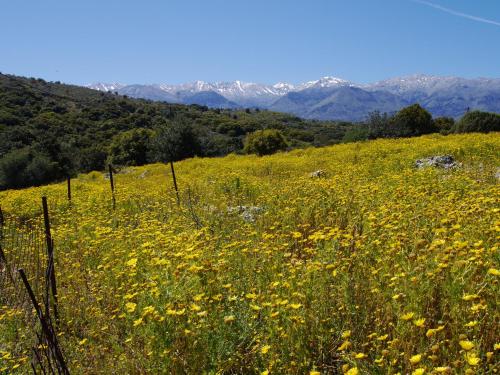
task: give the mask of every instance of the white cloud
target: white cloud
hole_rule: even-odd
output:
[[[411,0],[411,1],[431,7],[442,11],[453,15],[465,18],[479,22],[500,26],[500,22],[499,22],[492,20],[483,18],[453,10],[431,2],[426,0]]]

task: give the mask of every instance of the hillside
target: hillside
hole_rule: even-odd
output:
[[[110,145],[114,137],[129,130],[142,128],[153,130],[170,124],[174,119],[187,124],[197,147],[189,151],[191,156],[219,156],[241,151],[243,138],[249,132],[270,127],[279,129],[285,134],[291,148],[312,145],[325,145],[339,142],[352,125],[329,122],[307,121],[291,115],[257,110],[230,110],[210,109],[205,106],[173,104],[140,100],[70,85],[46,82],[40,79],[26,78],[0,74],[0,160],[7,158],[12,161],[12,169],[26,171],[28,184],[41,184],[63,178],[69,174],[104,169]],[[235,106],[216,93],[208,94],[193,94],[193,101],[202,101],[208,105],[214,105],[223,102],[230,106]],[[160,92],[155,91],[158,100],[170,100]]]
[[[499,357],[498,305],[500,268],[498,253],[500,134],[431,135],[411,139],[381,140],[298,150],[265,157],[231,155],[221,158],[194,158],[175,163],[181,203],[177,206],[169,169],[163,164],[132,167],[115,176],[116,210],[112,205],[109,181],[103,173],[82,174],[72,181],[72,202],[68,203],[65,183],[0,192],[0,200],[8,229],[13,216],[23,218],[19,225],[39,221],[41,195],[48,196],[55,249],[60,321],[57,327],[60,342],[72,373],[161,373],[354,374],[393,373],[493,373]],[[7,287],[0,296],[0,373],[19,374],[28,372],[34,333],[24,320],[22,305],[2,304],[2,298],[18,296]],[[443,154],[453,155],[459,165],[454,169],[415,168],[416,159]],[[2,243],[13,268],[30,266],[22,257],[24,242]],[[0,281],[10,286],[8,277],[0,277]]]

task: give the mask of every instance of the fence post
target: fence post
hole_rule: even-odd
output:
[[[54,256],[53,252],[54,246],[53,240],[51,234],[49,213],[48,208],[47,199],[44,195],[42,198],[43,213],[45,232],[46,242],[48,257],[48,261],[46,277],[49,283],[53,298],[54,304],[53,302],[54,314],[57,322],[59,318],[57,306],[57,293],[56,280],[54,266]],[[48,316],[49,309],[50,307],[48,291],[47,289],[46,302],[46,310]]]
[[[67,178],[67,197],[69,202],[71,202],[71,178],[69,175]]]
[[[178,189],[175,172],[173,162],[174,161],[170,160],[170,164],[172,175],[174,187],[176,194],[177,201],[177,205],[180,205],[180,201]]]
[[[65,361],[57,341],[57,337],[52,329],[49,325],[39,306],[35,296],[23,269],[19,269],[18,271],[25,287],[31,300],[33,306],[36,312],[38,318],[42,327],[42,330],[48,341],[51,349],[54,351],[54,355],[57,362],[60,367],[63,374],[67,374],[69,375],[69,371],[65,363]]]
[[[110,164],[108,164],[109,176],[110,180],[110,184],[112,195],[113,209],[115,209],[116,203],[114,191],[115,191],[114,187],[113,170],[112,165]]]

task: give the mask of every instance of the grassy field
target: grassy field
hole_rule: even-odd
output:
[[[168,166],[156,165],[126,169],[116,176],[116,210],[112,209],[109,182],[97,171],[73,180],[73,204],[67,203],[65,183],[23,190],[0,192],[2,210],[23,217],[40,211],[40,196],[48,196],[52,216],[61,317],[60,339],[73,374],[205,373],[270,374],[366,374],[497,373],[500,356],[499,266],[500,188],[495,174],[500,166],[500,135],[495,133],[446,136],[432,135],[414,139],[384,140],[294,151],[267,157],[233,156],[217,159],[192,159],[175,164],[182,203],[178,208]],[[0,373],[29,373],[29,331],[23,331],[21,315],[7,306],[0,306]],[[440,154],[451,154],[463,165],[456,170],[414,169],[415,159]],[[323,169],[325,176],[311,179],[310,172]]]

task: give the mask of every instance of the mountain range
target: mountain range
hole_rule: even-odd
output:
[[[500,78],[486,78],[468,79],[457,77],[443,77],[423,75],[413,75],[408,77],[394,78],[369,84],[359,84],[335,77],[326,77],[296,85],[282,82],[271,85],[243,82],[241,81],[212,83],[201,81],[176,85],[162,84],[139,84],[127,85],[116,83],[96,83],[85,86],[99,91],[114,92],[136,98],[175,103],[203,105],[214,108],[233,108],[252,107],[294,114],[303,118],[325,120],[363,121],[373,111],[393,113],[410,104],[419,103],[435,116],[446,116],[458,118],[468,109],[476,109],[493,112],[500,112]]]

